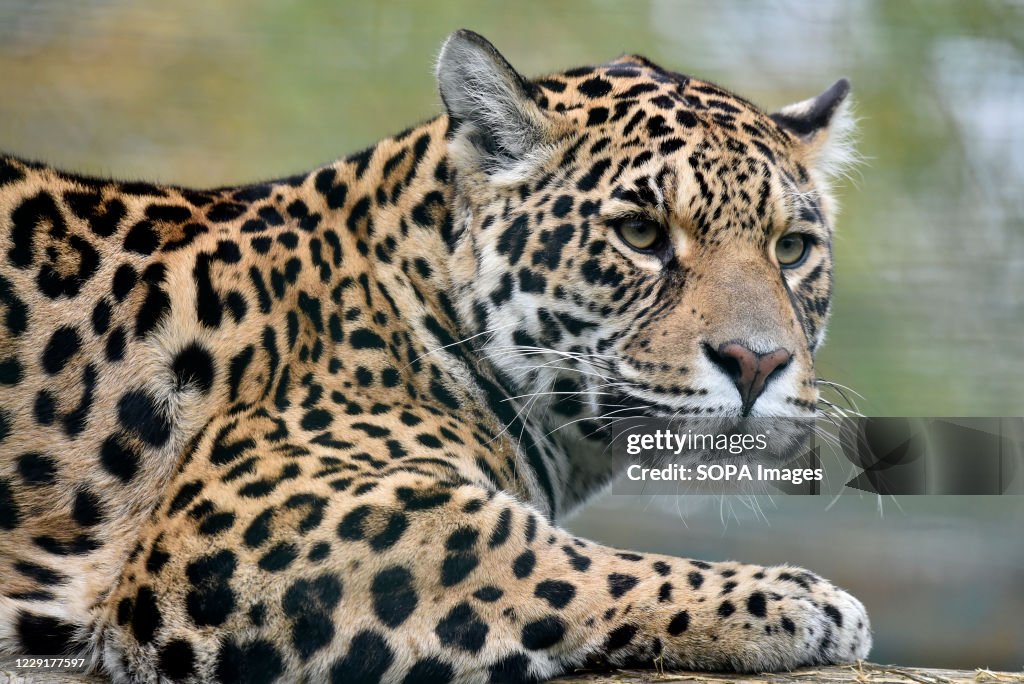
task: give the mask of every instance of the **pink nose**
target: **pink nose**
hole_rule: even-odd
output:
[[[786,368],[793,356],[787,349],[779,348],[762,355],[753,351],[738,340],[721,344],[717,349],[704,343],[704,352],[709,359],[732,380],[739,392],[743,405],[743,415],[748,415],[753,405],[763,392],[769,379]]]

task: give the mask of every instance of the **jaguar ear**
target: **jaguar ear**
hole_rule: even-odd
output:
[[[849,96],[851,89],[850,81],[843,77],[818,96],[786,106],[770,116],[780,127],[790,132],[802,142],[810,165],[826,179],[843,174],[857,159],[853,144],[853,136],[855,128],[855,119],[852,115]]]
[[[451,34],[442,46],[436,70],[441,96],[452,124],[453,141],[466,142],[461,151],[469,152],[469,160],[465,154],[458,155],[460,161],[475,162],[479,168],[492,175],[524,168],[543,148],[549,137],[550,125],[545,115],[530,95],[531,86],[484,37],[464,29]]]

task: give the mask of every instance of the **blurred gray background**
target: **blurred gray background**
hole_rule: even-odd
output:
[[[88,173],[198,185],[222,185],[275,177],[311,168],[440,112],[431,64],[446,33],[463,26],[489,37],[520,71],[533,76],[636,51],[677,70],[718,82],[770,109],[816,94],[841,74],[853,79],[865,162],[843,187],[833,323],[819,363],[821,374],[863,393],[860,409],[870,415],[1001,416],[1024,414],[1024,6],[1006,1],[743,2],[613,1],[516,2],[204,0],[80,0],[0,0],[0,149]],[[758,501],[756,511],[740,500],[608,496],[568,524],[579,533],[610,544],[708,558],[805,565],[862,597],[872,614],[876,637],[875,660],[917,665],[1024,670],[1024,497],[843,498],[835,503],[801,496]]]

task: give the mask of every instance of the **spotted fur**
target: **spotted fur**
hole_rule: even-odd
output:
[[[632,56],[528,82],[479,35],[459,31],[443,47],[437,70],[447,114],[308,174],[245,187],[201,190],[91,179],[5,156],[0,162],[0,653],[77,654],[118,681],[506,682],[544,679],[587,661],[757,671],[861,659],[871,647],[867,617],[858,600],[804,569],[700,561],[616,550],[568,534],[556,521],[609,481],[607,427],[614,413],[812,416],[817,398],[813,362],[830,306],[833,209],[826,183],[842,153],[847,84],[771,117],[736,95]],[[780,347],[792,356],[753,402],[744,401],[713,351],[729,341],[760,354]],[[658,252],[637,252],[616,228],[633,214],[664,227],[665,241]],[[796,229],[815,238],[806,264],[783,272],[772,256],[776,239]]]

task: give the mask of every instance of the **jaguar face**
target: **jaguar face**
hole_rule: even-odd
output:
[[[469,33],[469,39],[447,44],[438,66],[441,91],[451,118],[451,151],[456,166],[462,261],[474,284],[463,298],[489,360],[525,395],[544,395],[552,412],[567,417],[635,412],[658,416],[811,416],[818,403],[813,354],[823,341],[831,295],[833,206],[827,183],[848,158],[848,82],[841,80],[817,97],[770,114],[712,84],[667,71],[641,57],[627,56],[601,66],[576,69],[530,82],[522,78],[487,42]]]

